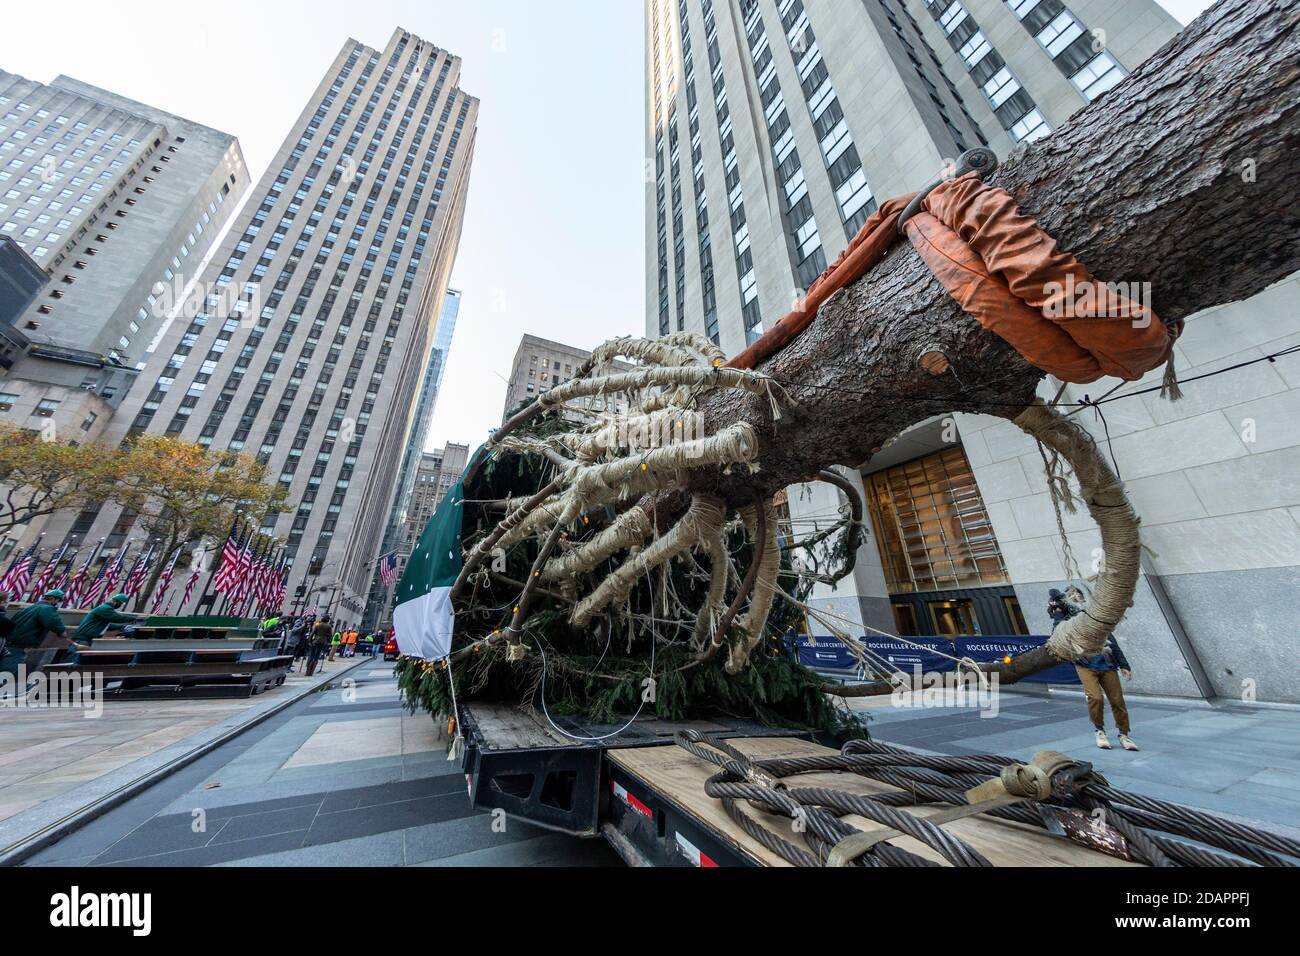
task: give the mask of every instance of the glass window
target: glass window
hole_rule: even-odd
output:
[[[927,591],[1007,583],[1006,568],[986,510],[964,451],[956,446],[865,477],[864,484],[888,585],[892,593]]]

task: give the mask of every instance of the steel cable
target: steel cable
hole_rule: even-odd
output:
[[[967,792],[1019,763],[998,755],[953,755],[920,754],[870,740],[849,741],[838,754],[753,759],[723,739],[685,730],[674,737],[678,746],[721,769],[705,782],[706,795],[721,800],[728,815],[764,847],[796,866],[824,866],[837,844],[863,832],[840,818],[853,814],[898,832],[876,842],[849,862],[852,866],[930,866],[939,864],[888,842],[906,834],[938,853],[953,866],[992,866],[981,853],[943,827],[901,808],[928,804],[969,805]],[[1300,858],[1300,841],[1189,807],[1112,788],[1089,764],[1078,762],[1053,774],[1050,797],[991,807],[985,814],[1061,834],[1061,822],[1082,816],[1117,835],[1110,852],[1153,866],[1233,867],[1254,865],[1295,866]],[[824,786],[790,787],[785,778],[817,772],[850,772],[897,789],[868,796]],[[740,807],[741,800],[767,813],[793,819],[806,846],[795,845]]]

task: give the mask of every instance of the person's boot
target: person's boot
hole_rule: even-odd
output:
[[[1095,738],[1097,747],[1101,749],[1108,750],[1112,749],[1112,747],[1105,730],[1100,728],[1096,730]]]
[[[1121,733],[1119,736],[1119,741],[1122,747],[1127,751],[1137,751],[1140,749],[1133,740],[1125,733]]]

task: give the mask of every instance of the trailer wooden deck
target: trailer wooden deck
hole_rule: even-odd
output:
[[[781,867],[792,865],[757,842],[735,823],[717,800],[705,795],[705,782],[718,768],[673,745],[660,747],[612,748],[605,753],[610,765],[630,778],[626,791],[634,809],[640,804],[645,826],[654,828],[656,815],[651,808],[656,798],[669,802],[683,816],[726,846],[734,855],[750,865]],[[981,815],[949,823],[945,828],[971,845],[997,866],[1139,866],[1083,846],[1035,827]],[[761,759],[834,754],[832,750],[805,739],[790,737],[731,738],[728,742],[744,753]],[[822,786],[866,795],[892,791],[893,787],[846,771],[798,775],[799,786]],[[745,807],[769,828],[799,846],[804,838],[791,830],[792,821]],[[899,836],[889,841],[901,848],[946,865],[940,854],[908,836]],[[948,805],[934,805],[905,808],[924,817],[935,813]],[[689,836],[675,841],[685,855],[699,850]],[[844,821],[865,830],[877,825],[858,816],[847,816]],[[636,812],[623,815],[624,828],[641,823]],[[659,842],[674,845],[674,834],[659,833]],[[618,834],[608,834],[617,847]]]

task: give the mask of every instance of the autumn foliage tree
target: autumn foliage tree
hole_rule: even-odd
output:
[[[90,445],[76,445],[45,440],[40,433],[11,427],[0,428],[0,536],[16,527],[63,510],[76,510],[108,497],[120,475],[122,456],[112,450]]]
[[[158,545],[156,553],[164,557],[156,562],[142,595],[151,594],[164,568],[165,558],[181,546],[225,535],[236,515],[242,513],[258,519],[270,510],[283,508],[286,500],[283,486],[266,481],[266,465],[250,455],[212,450],[194,443],[162,436],[143,435],[120,451],[119,477],[110,495],[114,501],[137,515],[137,526]]]

